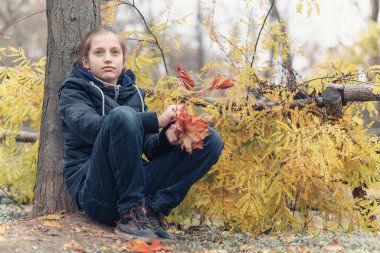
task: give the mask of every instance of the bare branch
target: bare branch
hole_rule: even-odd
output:
[[[151,30],[148,25],[144,16],[135,4],[135,1],[132,1],[132,4],[125,1],[120,1],[123,3],[131,7],[136,10],[143,21],[144,24],[149,34],[152,35],[155,41],[155,43],[160,52],[161,56],[163,60],[164,65],[166,74],[169,75],[168,69],[164,53],[162,48],[161,47],[157,37],[156,36]]]
[[[247,56],[246,55],[239,47],[232,43],[229,39],[222,35],[219,35],[226,40],[230,45],[234,47],[241,52],[247,62],[249,61]]]
[[[145,42],[147,43],[156,44],[156,42],[151,40],[145,40],[134,38],[128,38],[125,40],[130,41]]]
[[[6,25],[0,30],[0,34],[1,34],[7,29],[13,25],[29,18],[33,16],[46,11],[46,9],[43,9],[27,16],[21,18],[17,20]]]
[[[251,62],[251,65],[250,66],[252,67],[254,62],[255,56],[257,49],[258,44],[261,34],[266,22],[267,18],[268,18],[271,11],[274,5],[275,1],[276,0],[273,0],[270,8],[265,18],[260,30],[255,44],[254,51]]]

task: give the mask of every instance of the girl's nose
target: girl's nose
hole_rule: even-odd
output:
[[[111,54],[109,53],[105,53],[104,57],[104,61],[107,62],[108,62],[112,61]]]

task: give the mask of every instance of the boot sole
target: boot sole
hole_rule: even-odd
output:
[[[135,240],[137,239],[145,241],[149,241],[154,238],[155,239],[160,239],[157,237],[146,237],[133,234],[126,233],[121,231],[117,229],[115,229],[115,233],[123,239],[130,241],[131,240]]]

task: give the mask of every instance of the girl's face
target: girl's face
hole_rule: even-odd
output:
[[[94,35],[91,41],[91,45],[88,53],[88,57],[83,57],[82,61],[82,65],[86,68],[91,70],[94,75],[101,80],[111,84],[117,84],[118,78],[122,72],[124,64],[124,60],[123,51],[120,44],[118,37],[114,34],[110,32],[102,32]]]

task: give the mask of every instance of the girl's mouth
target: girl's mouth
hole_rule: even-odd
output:
[[[110,66],[105,67],[101,68],[104,70],[108,70],[109,71],[114,70],[114,68]]]

